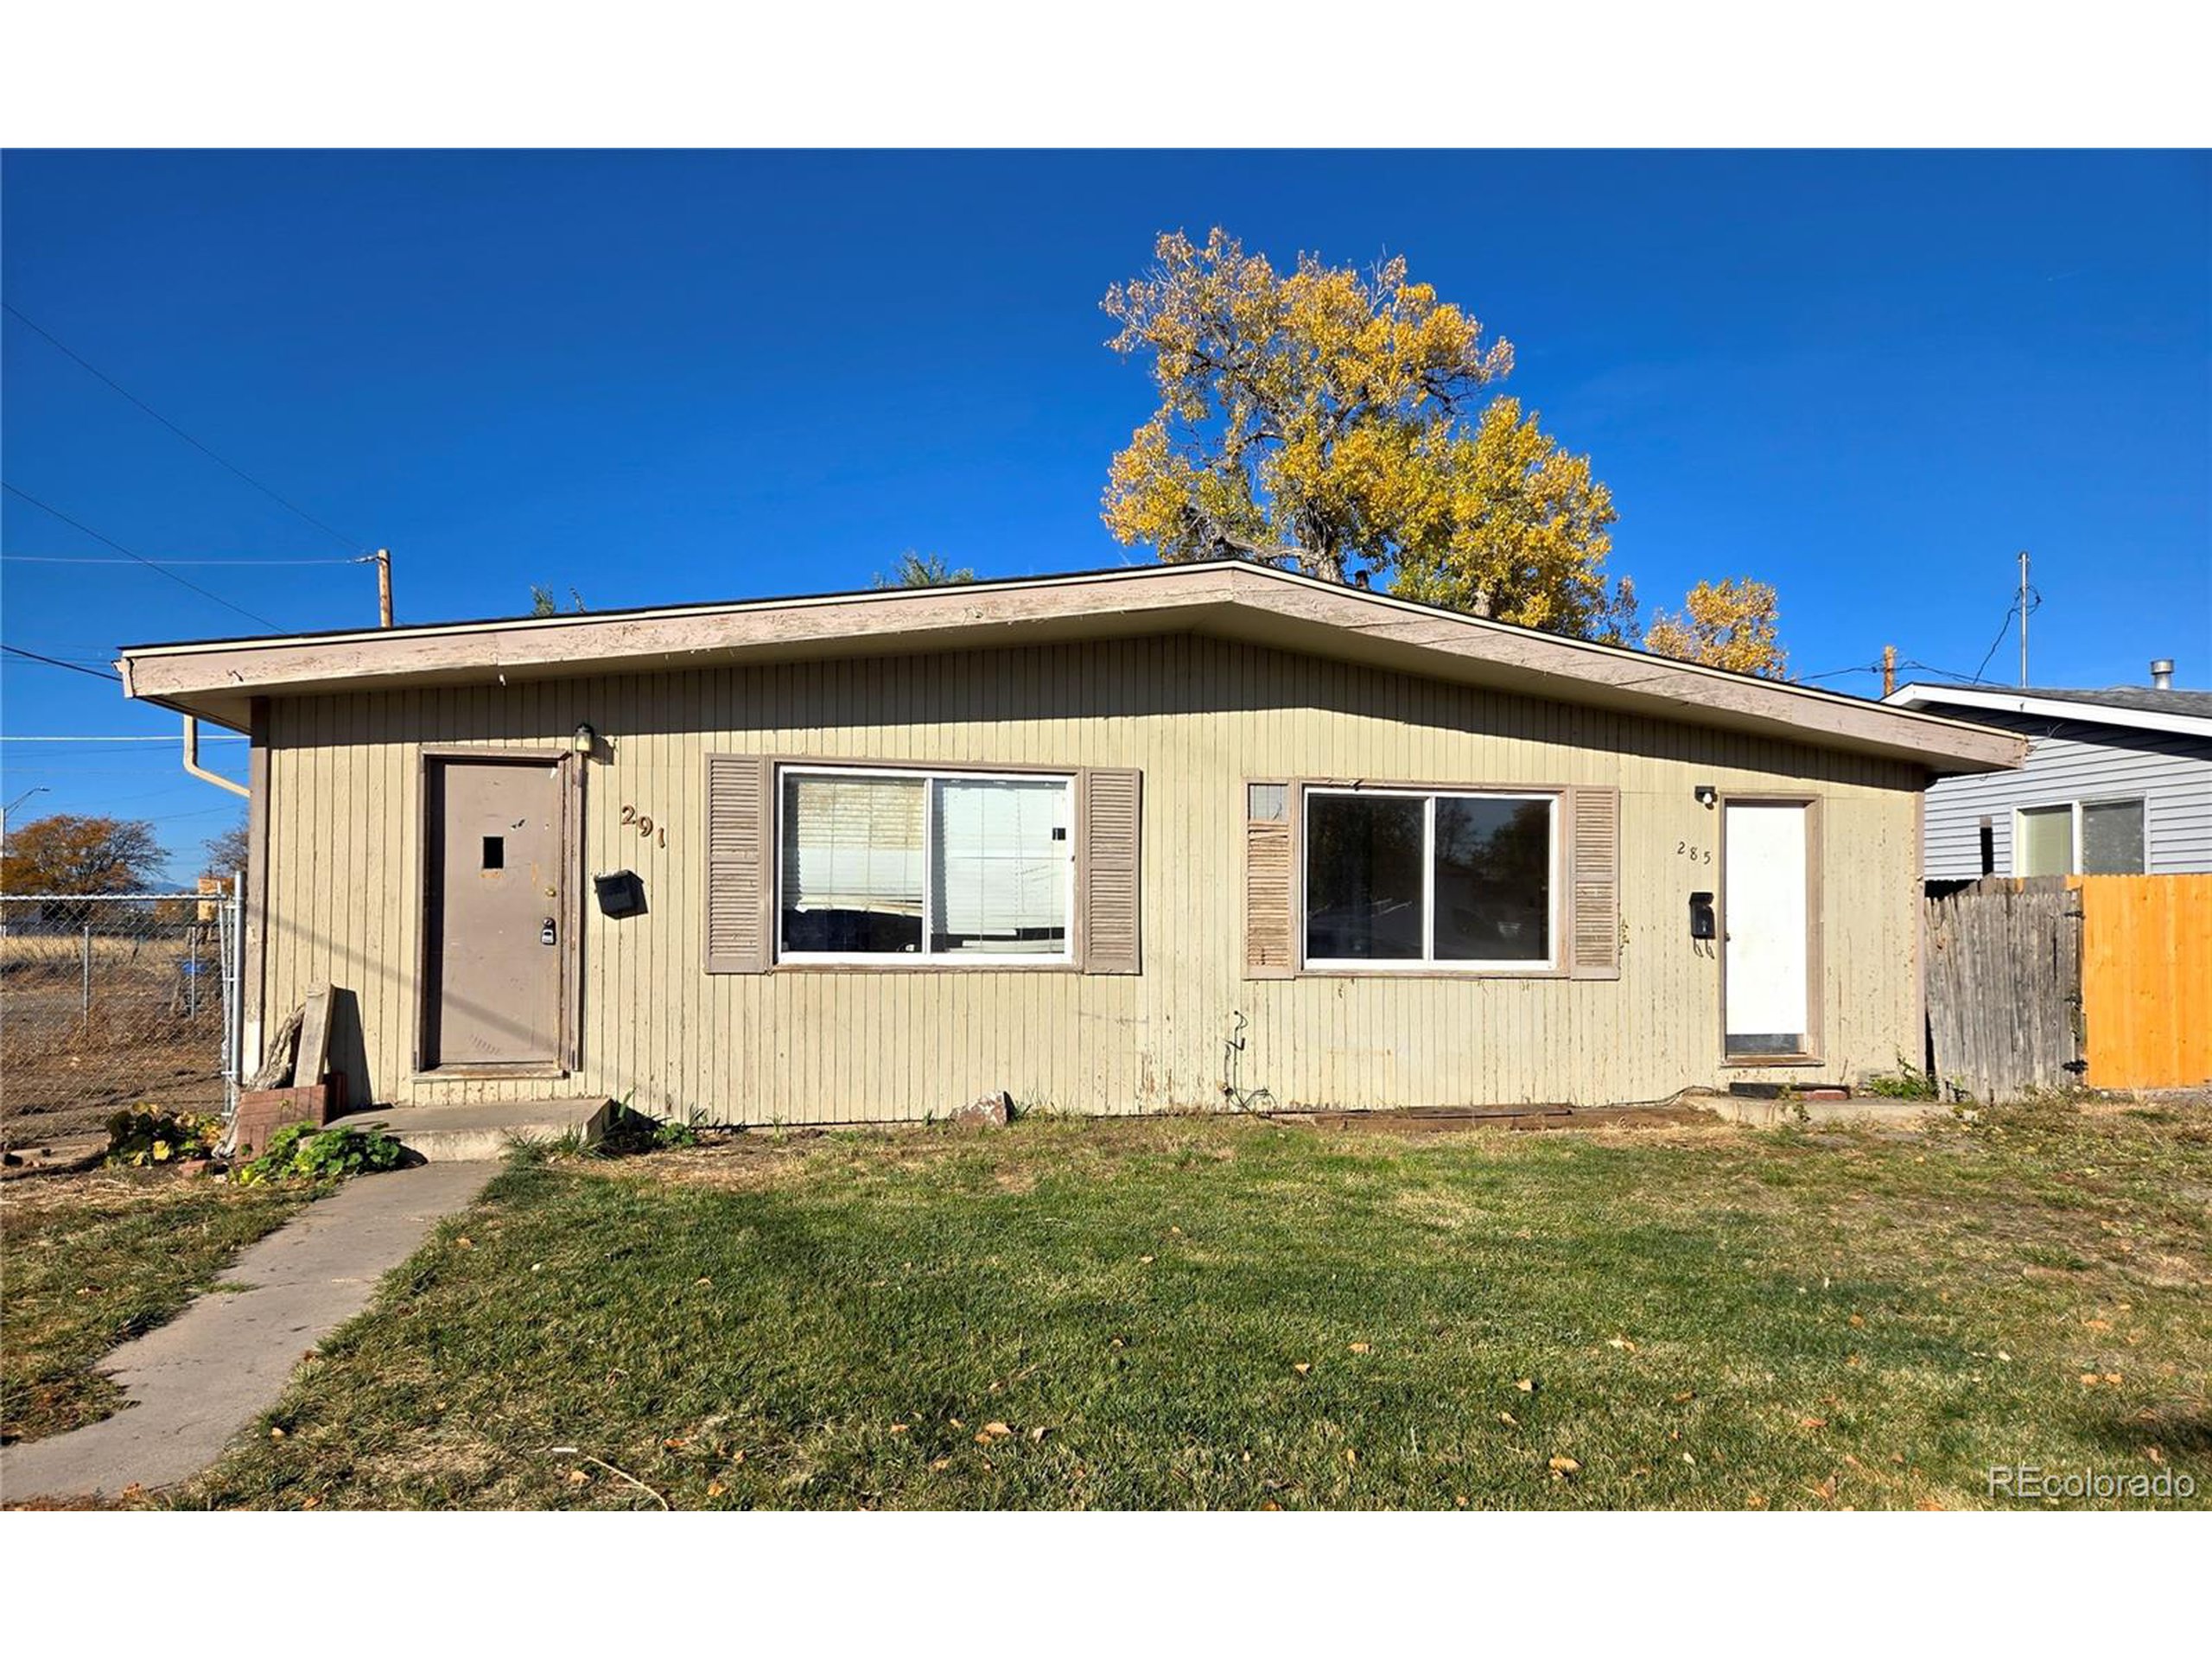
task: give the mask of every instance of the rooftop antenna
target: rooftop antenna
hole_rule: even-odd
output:
[[[2018,553],[2020,580],[2018,603],[2020,624],[2020,687],[2024,690],[2029,686],[2029,648],[2028,628],[2030,584],[2029,581],[2030,555],[2024,549]]]

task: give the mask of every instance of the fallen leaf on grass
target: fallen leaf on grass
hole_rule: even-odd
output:
[[[1140,1264],[1150,1264],[1154,1262],[1155,1258],[1152,1254],[1141,1255],[1139,1258]]]
[[[1517,1421],[1510,1413],[1501,1412],[1497,1414],[1497,1421],[1503,1425],[1514,1427],[1519,1427]]]
[[[1808,1416],[1799,1419],[1799,1427],[1809,1430],[1816,1430],[1827,1427],[1827,1419]]]
[[[1516,1381],[1515,1386],[1518,1390],[1526,1393],[1533,1393],[1535,1386],[1533,1380],[1529,1378],[1523,1378]]]
[[[474,1249],[472,1239],[466,1236],[460,1236],[455,1238],[454,1242],[456,1248],[465,1249]]]
[[[567,1477],[567,1483],[573,1487],[579,1487],[589,1484],[591,1477],[582,1469],[571,1469]]]
[[[727,1491],[726,1484],[718,1480],[709,1482],[706,1489],[707,1497],[717,1497],[725,1494]]]
[[[1562,1478],[1580,1471],[1581,1466],[1577,1459],[1567,1456],[1553,1456],[1548,1460],[1548,1468],[1554,1474]]]
[[[894,1423],[889,1427],[889,1433],[895,1434],[902,1434],[907,1432],[909,1426],[903,1423]]]
[[[1308,1374],[1312,1368],[1310,1362],[1297,1362],[1293,1364],[1293,1369],[1297,1374],[1303,1376]]]
[[[1371,1344],[1363,1341],[1350,1343],[1348,1351],[1356,1354],[1366,1354],[1371,1352]]]
[[[942,1458],[932,1461],[929,1466],[932,1472],[941,1472],[950,1468],[951,1461],[950,1458]]]
[[[1344,1453],[1344,1459],[1348,1465],[1356,1465],[1358,1460],[1356,1450],[1348,1447]]]
[[[1638,1344],[1623,1336],[1618,1336],[1607,1339],[1606,1346],[1632,1353],[1636,1351]]]

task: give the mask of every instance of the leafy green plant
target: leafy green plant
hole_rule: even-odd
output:
[[[376,1129],[332,1128],[317,1131],[304,1123],[284,1126],[275,1132],[262,1155],[237,1170],[234,1179],[246,1185],[277,1180],[335,1181],[359,1173],[374,1173],[397,1168],[405,1157],[404,1148],[395,1140]]]
[[[595,1149],[604,1156],[622,1156],[659,1149],[696,1147],[701,1141],[696,1126],[699,1114],[692,1112],[681,1118],[658,1119],[629,1107],[627,1095],[615,1107],[605,1133]]]
[[[105,1160],[109,1165],[142,1167],[209,1156],[221,1136],[224,1126],[220,1117],[200,1114],[168,1112],[147,1102],[113,1114],[105,1123],[111,1143]]]
[[[1867,1077],[1859,1085],[1859,1092],[1886,1098],[1906,1100],[1937,1100],[1941,1092],[1935,1077],[1900,1060],[1897,1072]]]

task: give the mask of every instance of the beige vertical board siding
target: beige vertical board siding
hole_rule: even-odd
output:
[[[1096,1112],[1217,1107],[1234,1015],[1247,1016],[1241,1086],[1268,1089],[1277,1104],[1344,1107],[1652,1100],[1693,1084],[1840,1077],[1916,1055],[1915,766],[1406,677],[1192,635],[1087,644],[275,700],[270,707],[269,1022],[326,978],[355,993],[362,1022],[355,1098],[396,1105],[542,1096],[554,1087],[729,1122],[863,1122],[943,1113],[1001,1088],[1026,1104]],[[976,766],[1133,766],[1141,770],[1141,973],[779,969],[760,976],[703,971],[704,768],[708,753]],[[1619,787],[1622,957],[1618,980],[1315,976],[1260,982],[1243,977],[1243,779],[1250,778]],[[421,904],[423,747],[567,748],[580,720],[601,735],[584,772],[572,877],[580,886],[577,1073],[568,1080],[417,1077],[412,1069]],[[1688,939],[1687,893],[1721,888],[1719,817],[1692,798],[1699,783],[1731,793],[1817,796],[1824,945],[1821,1065],[1796,1070],[1722,1066],[1719,963]],[[646,912],[609,921],[591,900],[590,876],[626,868],[644,879]],[[667,828],[667,846],[620,823],[626,804]]]

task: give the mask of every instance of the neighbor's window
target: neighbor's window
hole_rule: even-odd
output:
[[[2016,828],[2015,875],[2019,876],[2063,875],[2072,872],[2073,808],[2069,805],[2020,810]]]
[[[2086,874],[2141,874],[2145,872],[2145,803],[2139,799],[2082,803],[2081,809],[2082,871]]]
[[[1309,966],[1439,965],[1523,969],[1552,966],[1552,911],[1557,852],[1556,798],[1551,795],[1447,794],[1313,789],[1306,793],[1305,957]]]
[[[913,773],[849,769],[790,769],[780,776],[779,955],[801,959],[957,958],[964,962],[1068,960],[1072,893],[1071,780],[1065,777]]]
[[[2145,869],[2145,803],[2139,798],[2082,802],[2018,810],[2016,825],[2015,876],[2031,876],[2081,874],[2142,874]]]

